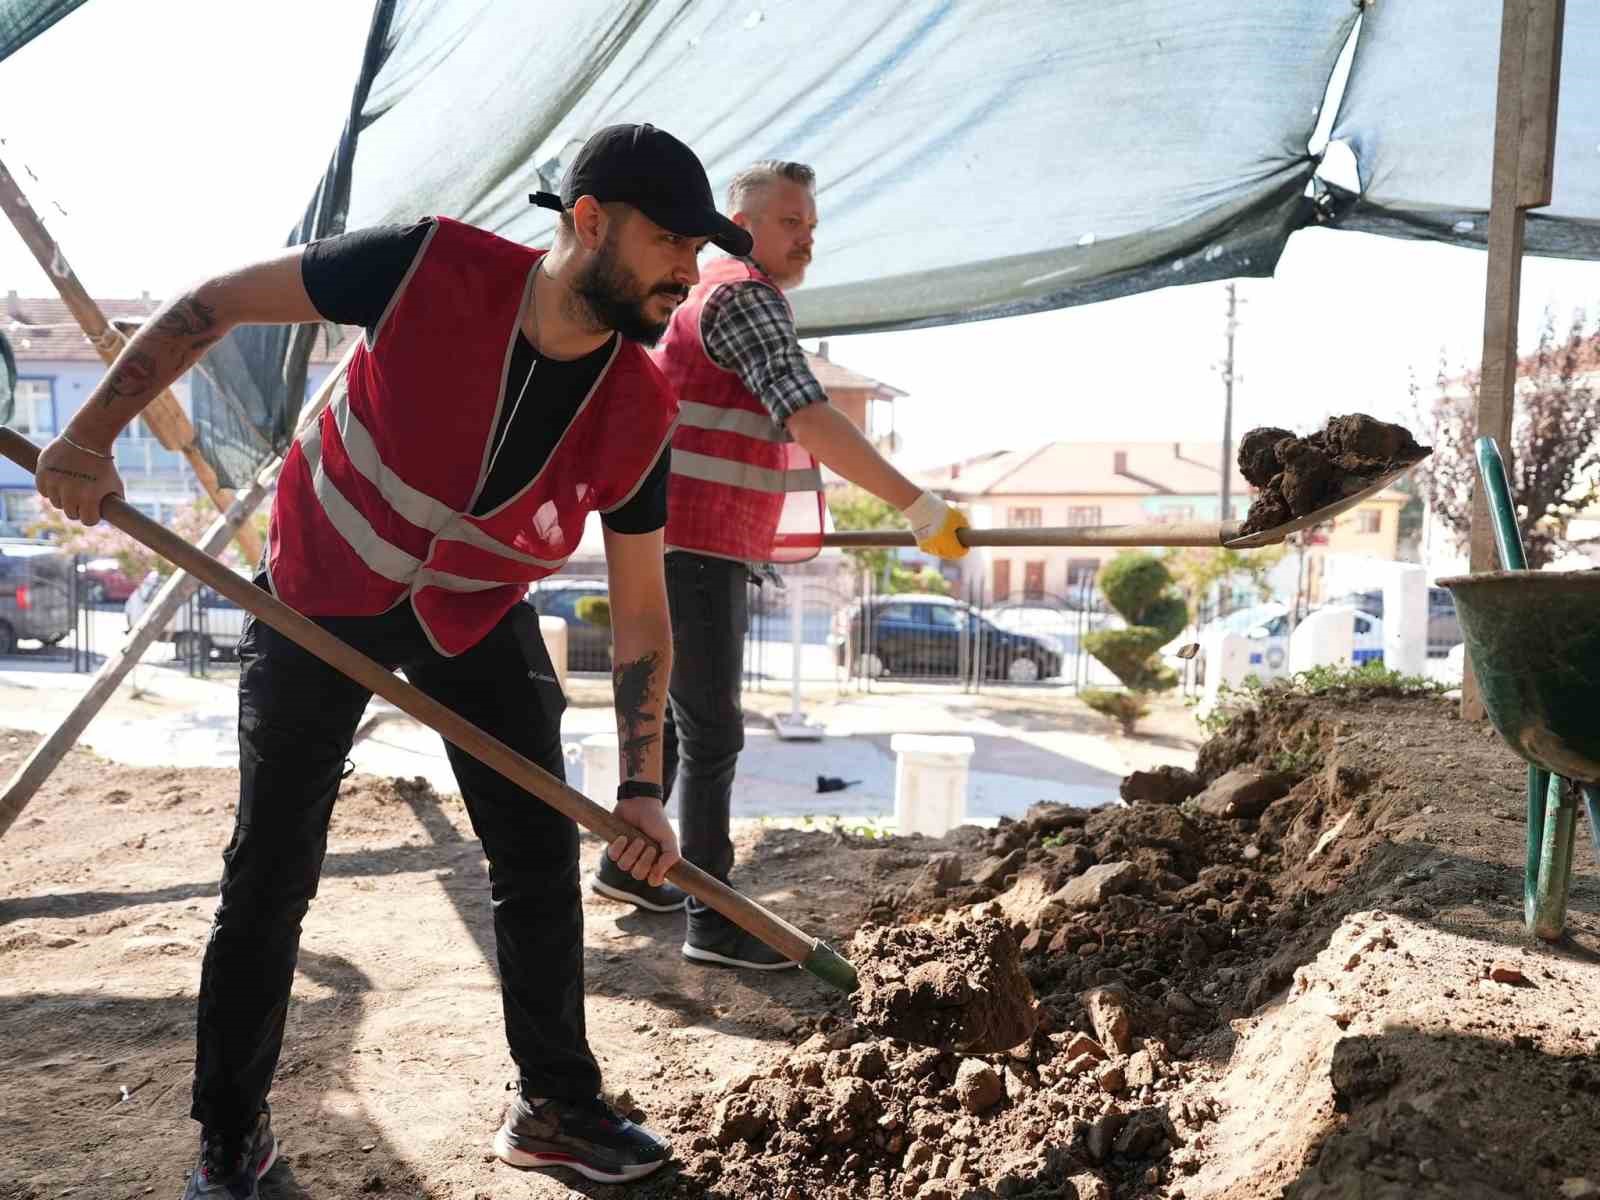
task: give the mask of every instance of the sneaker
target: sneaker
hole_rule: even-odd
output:
[[[606,854],[602,854],[600,865],[590,882],[591,890],[599,895],[657,913],[675,912],[683,908],[687,897],[683,891],[668,883],[653,888],[647,881],[638,880],[623,870]]]
[[[671,1157],[668,1145],[657,1134],[622,1117],[598,1097],[588,1101],[545,1100],[531,1103],[519,1095],[509,1107],[503,1124],[493,1139],[493,1152],[502,1161],[517,1168],[566,1167],[593,1181],[610,1183],[635,1181],[658,1170]]]
[[[687,918],[686,939],[682,948],[682,955],[690,961],[706,965],[769,971],[793,967],[797,964],[708,906],[691,898],[686,902]]]
[[[270,1125],[270,1111],[265,1107],[243,1139],[226,1139],[212,1132],[203,1132],[200,1159],[190,1177],[183,1200],[257,1200],[259,1179],[266,1174],[277,1160],[279,1147]]]

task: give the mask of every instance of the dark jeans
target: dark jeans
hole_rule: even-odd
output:
[[[744,744],[741,692],[744,643],[748,625],[748,568],[742,563],[678,551],[666,556],[666,576],[673,637],[673,658],[663,742],[663,777],[669,795],[677,781],[682,853],[686,859],[725,882],[735,858],[730,837],[730,802],[737,757]]]
[[[280,1052],[303,919],[317,890],[331,813],[348,751],[371,693],[266,625],[250,619],[240,642],[240,805],[225,861],[220,900],[204,957],[198,1003],[196,1067],[191,1115],[209,1129],[227,1133],[247,1126],[265,1101]],[[525,1096],[591,1098],[600,1091],[600,1073],[587,1044],[583,1003],[583,954],[577,830],[574,823],[454,746],[446,748],[474,829],[487,855],[506,1033]],[[565,705],[531,607],[520,603],[475,647],[452,659],[434,651],[407,603],[377,617],[319,619],[320,625],[387,667],[402,669],[411,683],[556,776],[564,779],[559,724]]]

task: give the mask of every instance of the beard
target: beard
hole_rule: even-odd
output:
[[[688,291],[669,281],[646,287],[615,252],[614,237],[608,237],[591,263],[581,271],[574,283],[574,291],[585,303],[601,327],[612,329],[624,338],[648,347],[654,346],[668,329],[669,320],[654,320],[645,310],[645,303],[657,294],[675,297],[682,301]]]

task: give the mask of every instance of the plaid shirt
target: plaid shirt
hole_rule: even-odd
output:
[[[792,315],[780,292],[765,283],[752,280],[726,285],[715,290],[704,306],[701,322],[706,350],[715,364],[737,373],[747,388],[758,398],[781,428],[799,409],[827,401],[827,395],[811,371],[798,342]]]

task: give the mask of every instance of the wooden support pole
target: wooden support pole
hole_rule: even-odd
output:
[[[88,339],[108,367],[116,360],[128,338],[111,324],[77,276],[5,164],[0,161],[0,207],[49,278]],[[193,425],[170,389],[164,389],[140,416],[166,449],[180,452],[190,464],[198,481],[221,513],[226,513],[235,500],[231,490],[221,487],[217,475],[197,447]],[[260,539],[247,521],[234,534],[247,562],[258,562],[262,551]]]
[[[200,583],[196,577],[180,568],[163,584],[119,651],[106,659],[89,688],[54,731],[41,741],[0,792],[0,838],[7,831],[122,682]],[[203,535],[198,547],[206,554],[215,557],[271,491],[283,460],[275,459],[258,473],[250,488],[236,498]],[[302,429],[318,417],[331,400],[354,346],[302,411],[298,425]]]
[[[1511,438],[1517,370],[1517,331],[1526,211],[1551,203],[1565,0],[1504,0],[1498,74],[1481,382],[1476,415],[1477,433],[1496,439],[1511,475]],[[1498,559],[1486,495],[1481,485],[1474,488],[1469,561],[1473,573],[1497,569]],[[1469,660],[1464,677],[1461,714],[1464,720],[1482,720],[1485,715],[1478,685]]]

